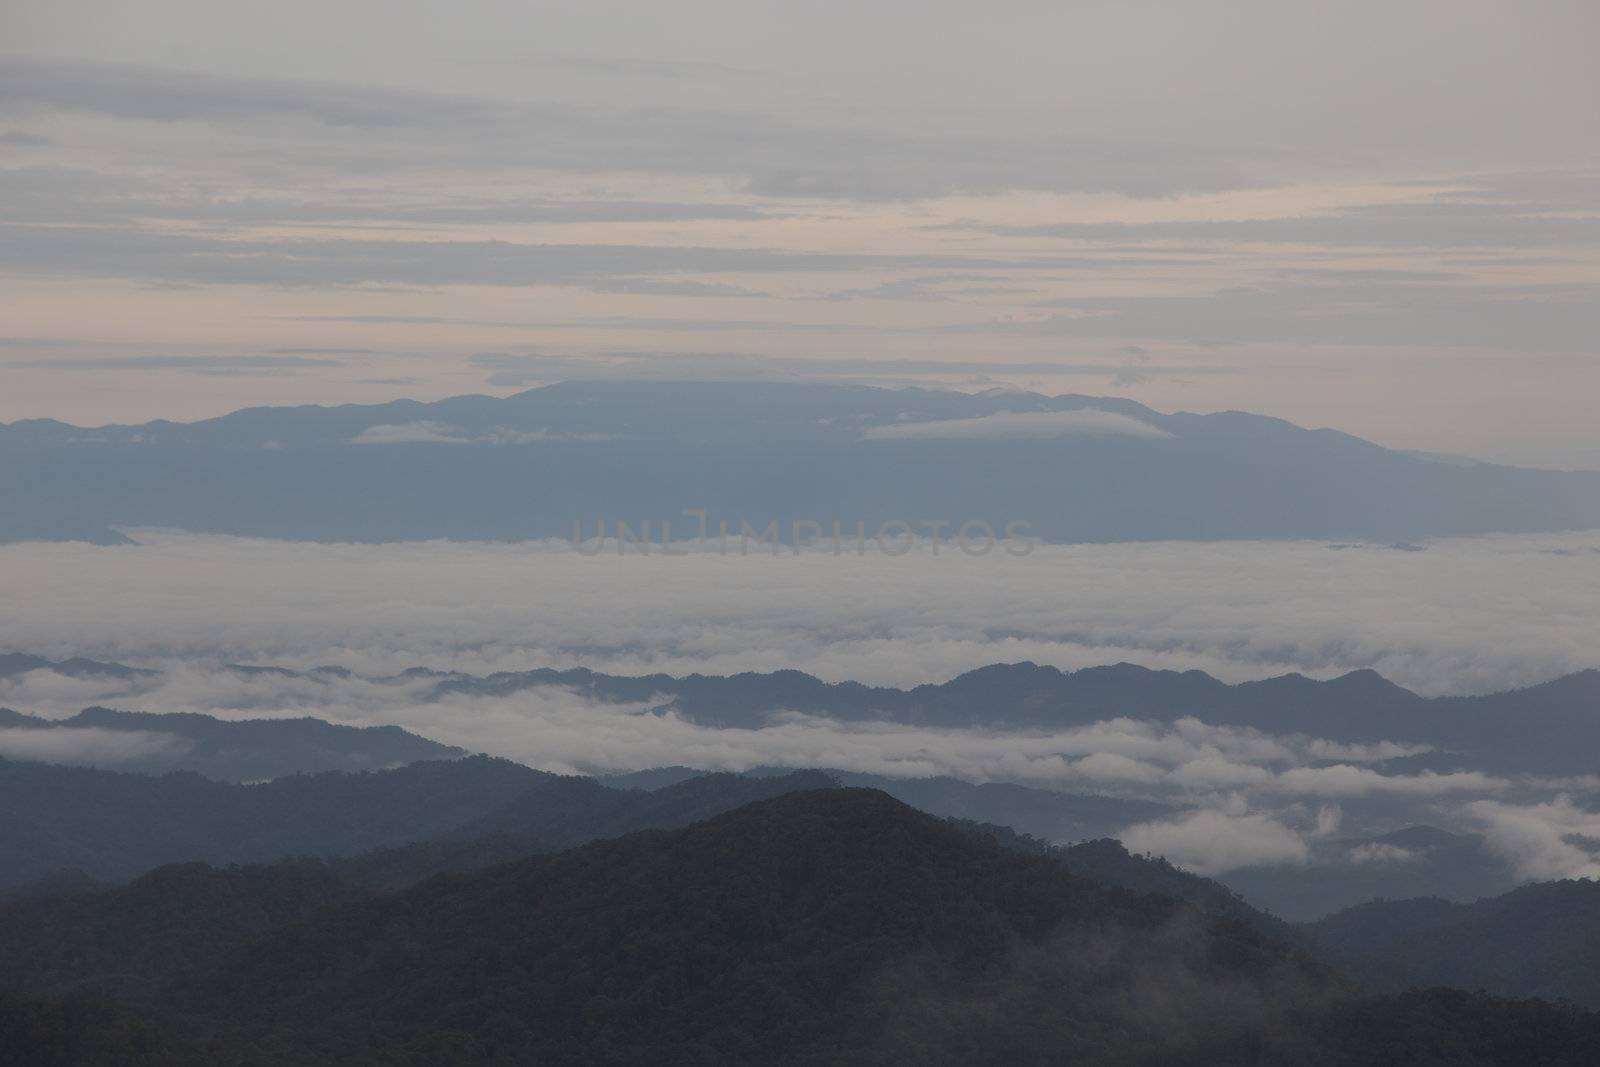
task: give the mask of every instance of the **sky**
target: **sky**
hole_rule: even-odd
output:
[[[1249,410],[1356,433],[1389,445],[1535,465],[1600,468],[1600,112],[1593,49],[1600,9],[1586,2],[1427,0],[1369,3],[949,2],[412,3],[9,0],[0,11],[0,421],[50,416],[84,424],[206,417],[253,404],[367,402],[525,389],[559,366],[564,377],[773,377],[1123,395],[1164,410]]]

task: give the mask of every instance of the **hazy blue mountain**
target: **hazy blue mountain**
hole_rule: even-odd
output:
[[[117,755],[115,769],[149,774],[184,770],[222,781],[260,781],[288,775],[336,771],[383,770],[423,760],[451,760],[466,755],[464,750],[425,739],[395,726],[352,727],[308,717],[289,719],[223,720],[202,714],[129,712],[94,706],[64,720],[49,720],[0,708],[0,727],[57,731],[67,741],[76,730],[119,731],[128,734],[131,742],[142,742]],[[64,762],[91,762],[86,758]]]
[[[1121,716],[1166,721],[1189,715],[1209,723],[1252,727],[1273,734],[1303,734],[1344,742],[1396,741],[1429,746],[1435,751],[1390,761],[1393,772],[1469,768],[1500,772],[1583,774],[1593,771],[1592,752],[1600,749],[1600,671],[1586,670],[1522,689],[1480,696],[1424,698],[1364,669],[1324,681],[1293,674],[1230,686],[1201,671],[1154,670],[1127,663],[1070,671],[1026,662],[985,666],[944,682],[903,689],[848,682],[830,683],[794,670],[724,676],[609,675],[582,668],[502,672],[481,676],[419,668],[372,681],[422,684],[422,701],[458,696],[503,696],[554,685],[608,703],[658,701],[694,722],[717,727],[760,727],[777,711],[795,711],[853,721],[877,720],[924,726],[1060,728]],[[263,778],[295,770],[356,769],[460,753],[390,728],[362,731],[304,720],[221,723],[205,718],[140,717],[91,709],[73,723],[121,728],[186,730],[210,763],[184,762],[180,752],[167,767],[238,779]],[[325,667],[297,675],[282,668],[233,665],[228,669],[328,680],[343,670]],[[231,732],[238,766],[202,746],[206,738]],[[41,725],[40,721],[0,710],[0,725]],[[984,812],[951,808],[944,813],[988,819]],[[1083,836],[1101,836],[1092,826]]]
[[[1600,883],[1588,880],[1569,880],[1528,885],[1499,896],[1462,903],[1433,898],[1375,901],[1347,909],[1302,928],[1324,954],[1376,989],[1401,989],[1416,985],[1449,985],[1510,996],[1566,1000],[1590,1008],[1600,1008]]]
[[[1305,865],[1249,866],[1225,872],[1219,879],[1254,904],[1295,921],[1311,921],[1371,900],[1425,897],[1467,901],[1506,892],[1523,881],[1506,858],[1490,850],[1479,835],[1450,833],[1435,827],[1415,826],[1372,837],[1314,841]]]
[[[41,656],[13,652],[0,654],[0,678],[13,677],[33,670],[48,670],[68,677],[79,678],[101,678],[112,680],[125,681],[141,677],[154,677],[159,672],[129,667],[123,664],[98,661],[76,657],[59,661],[53,661]]]
[[[1340,538],[1394,541],[1435,535],[1600,527],[1600,475],[1442,462],[1392,450],[1332,430],[1306,430],[1276,419],[1240,413],[1162,414],[1127,400],[1000,391],[981,394],[809,384],[708,382],[573,382],[499,398],[480,396],[363,406],[255,408],[200,422],[81,428],[46,419],[0,425],[0,539],[117,539],[113,527],[146,525],[293,539],[387,541],[423,538],[500,539],[571,536],[574,521],[651,523],[656,538],[667,520],[678,538],[696,531],[682,509],[702,508],[737,532],[741,519],[759,529],[775,519],[786,533],[795,519],[847,525],[940,520],[1032,523],[1031,533],[1055,541],[1258,538]]]
[[[186,772],[155,776],[0,760],[0,889],[21,887],[69,868],[97,880],[118,882],[165,863],[192,861],[215,863],[260,862],[288,855],[338,855],[435,836],[494,810],[547,776],[517,763],[477,757],[463,760],[418,763],[385,772],[293,775],[258,785],[225,784]]]
[[[1407,759],[1410,766],[1579,774],[1593,771],[1592,753],[1600,748],[1600,671],[1588,670],[1524,689],[1473,697],[1424,698],[1366,669],[1324,681],[1293,674],[1230,686],[1200,671],[1175,672],[1122,664],[1071,671],[1026,663],[985,666],[943,683],[905,689],[825,682],[797,670],[720,676],[613,676],[582,669],[495,673],[487,676],[443,675],[431,691],[433,698],[454,694],[505,695],[542,686],[562,686],[603,701],[634,702],[658,698],[691,720],[715,726],[757,726],[777,711],[795,711],[850,720],[878,720],[943,727],[1062,727],[1122,716],[1160,721],[1191,715],[1208,723],[1247,726],[1276,734],[1298,733],[1347,742],[1399,741],[1433,746],[1441,751]]]

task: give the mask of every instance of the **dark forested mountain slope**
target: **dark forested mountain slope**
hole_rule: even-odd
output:
[[[256,935],[333,905],[404,887],[441,873],[472,871],[565,846],[638,829],[680,827],[758,800],[806,789],[833,788],[831,780],[814,772],[755,779],[713,774],[653,794],[608,790],[588,779],[544,777],[488,817],[434,839],[342,857],[288,859],[274,864],[217,868],[200,862],[165,865],[123,886],[35,886],[29,894],[0,907],[0,989],[14,987],[55,994],[131,995],[148,992]]]
[[[198,862],[161,867],[123,886],[95,891],[31,898],[0,907],[0,989],[25,989],[35,993],[142,998],[173,978],[205,965],[274,927],[301,920],[332,904],[352,901],[367,895],[359,885],[323,861],[307,859],[264,865],[218,869]]]
[[[649,831],[466,874],[444,875],[374,898],[339,866],[305,861],[223,871],[193,865],[165,869],[118,890],[16,904],[0,912],[0,986],[91,991],[123,1007],[46,1002],[0,993],[0,1046],[18,1063],[561,1064],[1217,1064],[1588,1064],[1600,1053],[1600,1020],[1558,1008],[1444,991],[1365,997],[1336,974],[1244,928],[1170,899],[1108,890],[1064,871],[1060,856],[1034,855],[917,812],[878,792],[836,789],[788,793],[674,832]],[[1079,866],[1162,880],[1158,867],[1095,844],[1078,853]]]
[[[271,1061],[245,1049],[206,1047],[174,1035],[169,1028],[156,1025],[134,1013],[100,1003],[77,1000],[53,1001],[0,991],[0,1063],[22,1067],[218,1067],[224,1063],[236,1067],[269,1067]]]
[[[1106,887],[1124,889],[1139,894],[1156,894],[1183,901],[1217,917],[1241,923],[1284,945],[1303,947],[1310,943],[1296,927],[1246,902],[1235,891],[1217,881],[1179,869],[1162,857],[1133,855],[1119,841],[1107,838],[1062,847],[1005,826],[954,819],[949,821],[1017,852],[1051,858],[1076,875]]]
[[[725,773],[698,776],[652,792],[608,788],[591,778],[554,777],[537,784],[489,814],[462,825],[453,836],[463,839],[507,833],[560,848],[640,830],[682,827],[744,805],[799,790],[833,788],[838,784],[823,772],[801,771],[772,777],[749,777]]]
[[[842,785],[878,789],[915,808],[938,816],[998,825],[1056,842],[1086,841],[1112,835],[1132,823],[1171,816],[1179,809],[1172,805],[1142,799],[1067,792],[1001,782],[975,783],[949,777],[923,778],[901,778],[832,769],[826,773]],[[764,774],[777,772],[763,768],[749,773]]]
[[[464,1031],[482,1044],[563,1062],[870,1062],[892,1050],[906,1062],[1014,1062],[1102,1049],[1187,1052],[1219,1040],[1241,1040],[1262,1018],[1323,1005],[1348,993],[1341,979],[1235,925],[1214,920],[1173,901],[1112,893],[1067,874],[1054,862],[1009,851],[871,792],[826,789],[758,803],[679,832],[638,834],[463,877],[432,880],[392,897],[340,908],[267,939],[181,986],[175,996],[193,1012],[250,1026],[304,1028],[327,1048],[354,1042],[403,1043]],[[1251,1005],[1248,1021],[1218,1018],[1236,998]],[[1145,997],[1162,1000],[1162,1026],[1146,1015]]]
[[[1591,1008],[1600,1008],[1600,884],[1587,879],[1531,884],[1505,894],[1464,905],[1431,898],[1374,902],[1351,908],[1302,928],[1327,958],[1336,959],[1353,974],[1379,989],[1398,989],[1416,985],[1450,985],[1502,995],[1566,1000]]]

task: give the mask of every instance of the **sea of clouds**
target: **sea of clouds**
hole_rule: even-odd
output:
[[[800,669],[827,679],[901,685],[944,680],[982,664],[1028,660],[1071,668],[1128,660],[1152,667],[1200,668],[1230,682],[1294,671],[1325,677],[1365,666],[1423,694],[1482,692],[1528,684],[1596,665],[1592,623],[1600,614],[1600,532],[1449,539],[1402,547],[1295,542],[1173,542],[1038,547],[1023,557],[997,551],[979,558],[923,546],[899,556],[766,546],[743,554],[685,546],[686,555],[640,554],[636,546],[586,557],[562,540],[512,544],[436,542],[381,545],[300,543],[136,530],[136,546],[30,543],[0,546],[0,582],[9,610],[0,614],[0,647],[56,656],[92,655],[129,662],[202,657],[306,667],[327,662],[374,674],[420,665],[473,671],[580,665],[615,673]]]
[[[1477,830],[1528,878],[1600,872],[1591,816],[1571,795],[1600,784],[1511,780],[1468,770],[1452,774],[1388,772],[1379,763],[1414,751],[1406,745],[1347,746],[1182,720],[1161,724],[1123,718],[1057,731],[935,729],[784,714],[763,730],[720,729],[691,722],[652,702],[610,705],[552,686],[501,697],[424,698],[426,684],[373,680],[415,665],[474,672],[580,665],[614,673],[803,669],[828,679],[904,685],[943,680],[982,664],[1026,659],[1071,668],[1128,660],[1155,667],[1200,668],[1232,682],[1295,670],[1324,676],[1368,666],[1423,693],[1476,692],[1527,684],[1594,664],[1590,632],[1600,604],[1600,534],[1450,539],[1403,547],[1281,543],[1167,543],[1040,547],[1027,556],[934,554],[928,545],[900,557],[783,549],[741,555],[689,548],[684,556],[579,555],[569,543],[323,545],[140,530],[133,546],[23,544],[0,547],[0,583],[12,596],[0,624],[0,647],[59,657],[81,654],[161,669],[159,677],[122,683],[35,671],[0,682],[0,704],[60,719],[93,702],[146,711],[199,711],[230,718],[308,715],[355,725],[394,723],[437,740],[563,772],[623,771],[674,764],[735,771],[770,765],[827,767],[905,777],[943,775],[1166,800],[1186,807],[1182,816],[1128,826],[1124,841],[1207,873],[1253,863],[1301,863],[1347,812],[1384,805],[1394,818]],[[73,739],[4,732],[0,755],[74,761]],[[303,668],[332,663],[358,672],[351,678],[245,675],[221,666],[230,661]],[[122,740],[84,731],[82,760],[110,765]]]

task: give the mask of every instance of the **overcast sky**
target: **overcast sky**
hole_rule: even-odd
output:
[[[1389,444],[1540,464],[1600,467],[1600,181],[1600,79],[1591,60],[1600,7],[1586,2],[1180,3],[1139,2],[489,3],[7,0],[0,28],[0,419],[52,416],[85,423],[203,417],[253,403],[372,401],[520,388],[504,370],[532,352],[581,375],[638,372],[828,378],[1126,395],[1163,409],[1241,408],[1349,430]]]

